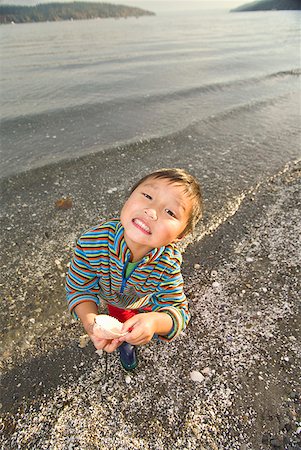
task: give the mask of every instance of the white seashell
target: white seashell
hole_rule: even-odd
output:
[[[123,324],[113,317],[108,315],[100,315],[96,316],[94,325],[93,332],[97,337],[105,339],[111,339],[118,338],[127,334],[128,333],[122,333],[121,331]]]
[[[130,376],[126,376],[125,379],[126,384],[130,384],[131,382],[131,377]]]
[[[199,372],[194,370],[194,371],[191,372],[190,376],[192,381],[197,382],[203,382],[205,378],[204,375],[203,375]]]
[[[201,373],[206,376],[210,376],[212,373],[212,371],[210,367],[204,367],[206,368],[202,369]]]

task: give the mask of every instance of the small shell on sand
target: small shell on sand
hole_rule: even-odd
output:
[[[202,375],[199,371],[195,371],[195,370],[191,372],[190,375],[191,380],[195,382],[203,382],[205,378],[204,375]]]
[[[79,347],[81,348],[85,348],[90,340],[89,336],[86,334],[79,337]]]
[[[122,333],[121,331],[123,324],[115,318],[108,315],[98,315],[95,319],[94,327],[93,332],[97,337],[105,339],[112,339],[120,337],[125,335],[128,333]]]
[[[131,378],[128,374],[125,378],[125,380],[126,384],[130,384],[131,382]]]

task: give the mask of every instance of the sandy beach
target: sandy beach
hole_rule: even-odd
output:
[[[108,212],[117,214],[123,198],[123,182],[112,177],[96,203],[95,196],[87,201],[90,183],[96,180],[96,167],[90,165],[79,183],[75,176],[77,163],[73,162],[3,181],[3,193],[6,205],[2,238],[4,265],[2,287],[4,294],[1,309],[1,326],[4,331],[2,344],[1,429],[1,444],[3,449],[206,449],[237,449],[242,450],[279,449],[296,450],[301,448],[300,322],[300,168],[297,163],[286,166],[282,172],[250,190],[233,213],[210,230],[208,217],[203,238],[187,245],[184,255],[183,273],[192,315],[191,323],[181,337],[168,345],[155,341],[139,349],[139,370],[130,375],[121,370],[117,355],[97,355],[90,342],[85,341],[82,327],[71,319],[65,309],[64,292],[64,276],[75,239],[87,223],[93,223]],[[55,207],[55,201],[70,194],[72,198],[72,207],[66,210]]]

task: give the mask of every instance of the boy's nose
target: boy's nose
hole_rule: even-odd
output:
[[[155,210],[154,209],[146,208],[144,211],[147,216],[153,220],[157,220],[157,214]]]

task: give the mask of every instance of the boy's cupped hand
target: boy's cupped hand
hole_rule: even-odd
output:
[[[123,324],[122,333],[128,333],[124,336],[116,339],[107,339],[101,338],[92,332],[90,335],[90,338],[95,346],[96,350],[103,350],[109,353],[113,352],[125,341],[133,345],[141,345],[145,344],[151,340],[155,332],[156,328],[156,321],[154,316],[152,314],[154,313],[142,313],[136,315],[129,319]]]
[[[133,345],[143,345],[149,342],[153,337],[156,332],[157,325],[157,321],[158,317],[156,312],[152,312],[148,313],[143,313],[137,314],[129,319],[123,324],[122,333],[127,333],[126,335],[117,339],[119,344],[125,341]]]
[[[119,339],[106,339],[95,336],[95,334],[90,334],[90,338],[95,346],[96,350],[103,350],[109,353],[114,352],[121,344],[122,343],[117,340]]]
[[[154,334],[161,334],[163,335],[168,334],[172,326],[172,320],[169,315],[159,312],[148,312],[137,314],[126,321],[120,331],[126,335],[116,339],[106,339],[97,337],[93,332],[89,335],[96,349],[100,349],[110,353],[113,352],[125,341],[133,345],[143,345],[148,343],[153,338]]]

